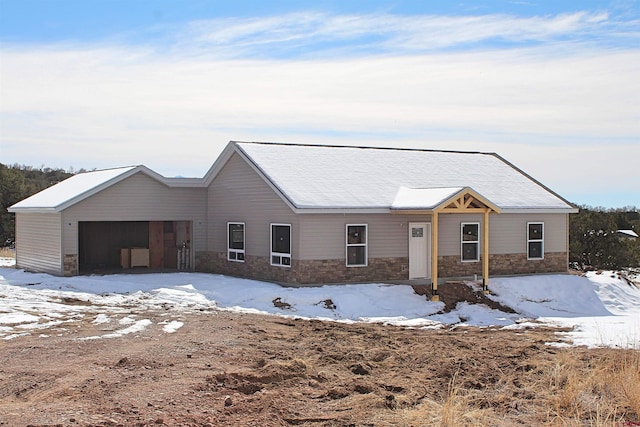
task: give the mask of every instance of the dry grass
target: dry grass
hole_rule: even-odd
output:
[[[7,258],[15,258],[15,251],[11,249],[6,247],[2,247],[1,249],[0,247],[0,257]]]
[[[548,388],[549,416],[563,425],[583,425],[604,426],[620,424],[626,421],[637,421],[640,414],[640,353],[636,350],[599,349],[584,353],[577,357],[570,351],[560,353],[550,371]]]
[[[395,419],[402,426],[438,426],[442,427],[465,426],[507,426],[525,424],[530,425],[616,427],[636,425],[640,418],[640,351],[634,350],[578,348],[562,350],[547,358],[522,360],[530,365],[526,370],[505,370],[500,372],[501,379],[491,387],[480,389],[470,387],[469,377],[458,371],[450,379],[446,395],[439,401],[428,396],[415,405],[398,410]]]

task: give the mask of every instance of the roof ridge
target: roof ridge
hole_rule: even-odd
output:
[[[491,155],[496,156],[498,153],[492,152],[456,150],[434,149],[423,148],[401,147],[377,146],[356,145],[332,144],[293,143],[287,142],[254,141],[240,141],[232,140],[231,142],[235,144],[250,144],[265,145],[288,146],[310,147],[319,148],[347,148],[380,150],[399,151],[426,152],[434,152],[458,154],[474,154]]]
[[[99,169],[87,170],[80,172],[75,173],[73,176],[87,173],[98,172],[111,171],[121,169],[132,169],[140,167],[145,165],[128,165],[129,166],[108,167],[110,168]]]

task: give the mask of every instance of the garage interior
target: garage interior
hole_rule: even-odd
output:
[[[191,221],[88,221],[79,223],[79,268],[81,274],[98,273],[144,271],[168,271],[191,270]]]

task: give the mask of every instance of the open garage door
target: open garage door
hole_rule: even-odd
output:
[[[120,272],[124,270],[143,268],[155,270],[190,270],[192,265],[190,248],[191,244],[191,221],[88,221],[79,223],[79,267],[81,273],[97,273]]]

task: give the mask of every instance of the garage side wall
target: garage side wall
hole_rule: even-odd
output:
[[[58,275],[63,275],[63,260],[61,252],[61,213],[16,213],[16,266],[21,269]]]

